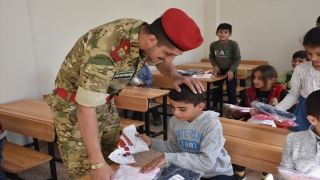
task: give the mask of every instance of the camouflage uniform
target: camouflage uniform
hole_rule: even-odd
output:
[[[88,155],[81,137],[77,116],[77,103],[87,107],[96,107],[96,112],[102,151],[105,160],[114,149],[118,141],[120,134],[120,119],[113,101],[106,103],[106,97],[109,95],[118,95],[121,91],[140,70],[146,61],[150,65],[155,65],[148,61],[148,56],[139,54],[138,38],[140,26],[145,22],[135,19],[120,19],[97,27],[89,31],[78,40],[66,57],[56,78],[55,82],[55,86],[76,94],[76,103],[63,99],[56,94],[56,90],[49,96],[45,99],[51,107],[53,117],[58,137],[59,150],[64,163],[68,170],[70,179],[77,179],[89,173],[90,171],[90,164]]]

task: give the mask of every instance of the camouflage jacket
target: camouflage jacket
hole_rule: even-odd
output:
[[[139,53],[139,45],[138,43],[139,29],[145,22],[134,19],[119,19],[112,22],[99,26],[88,31],[87,33],[80,37],[66,57],[59,71],[55,81],[55,86],[77,93],[76,98],[77,102],[84,105],[95,106],[101,105],[105,97],[110,94],[114,95],[118,95],[121,91],[140,70],[148,58],[146,55],[141,57]],[[91,101],[99,101],[99,103],[93,102]]]

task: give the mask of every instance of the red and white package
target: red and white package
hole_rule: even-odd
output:
[[[136,163],[132,154],[138,153],[139,152],[148,151],[149,149],[148,145],[139,137],[136,137],[135,134],[137,134],[136,128],[134,124],[131,125],[124,128],[121,135],[116,148],[109,156],[109,158],[113,161],[117,163],[122,164]]]
[[[293,126],[298,126],[298,124],[294,122],[296,119],[295,115],[291,113],[284,111],[279,110],[272,106],[267,104],[262,103],[257,101],[253,101],[251,104],[252,108],[250,109],[250,113],[253,120],[262,121],[268,120],[269,121],[275,121],[273,122],[277,125],[284,126],[290,126],[295,127]]]

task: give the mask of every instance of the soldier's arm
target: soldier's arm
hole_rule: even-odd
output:
[[[94,107],[88,107],[78,104],[77,115],[82,139],[86,148],[87,154],[88,152],[90,164],[96,164],[100,163],[105,162],[105,160],[102,154],[100,146],[99,135],[98,124],[96,116],[96,108]],[[106,164],[100,168],[95,170],[91,170],[91,179],[108,180],[109,180],[113,179],[114,175],[114,173],[110,166]]]
[[[84,143],[90,159],[90,164],[94,164],[99,163],[105,161],[103,156],[101,152],[100,144],[99,140],[98,123],[96,115],[96,108],[94,107],[88,107],[78,104],[77,114],[81,135]]]
[[[164,61],[162,62],[157,64],[156,66],[159,71],[165,76],[171,79],[172,80],[174,89],[180,92],[181,88],[180,90],[179,85],[183,83],[187,85],[195,94],[198,92],[200,93],[205,90],[204,89],[203,85],[199,81],[195,79],[190,76],[183,76],[179,74],[173,64],[166,61]]]
[[[108,87],[111,80],[114,76],[116,71],[114,65],[113,61],[110,56],[103,51],[97,48],[86,52],[85,57],[88,60],[80,70],[80,74],[79,85],[76,95],[76,100],[78,104],[77,113],[77,117],[79,125],[81,136],[85,147],[89,157],[90,164],[94,164],[103,163],[105,160],[101,151],[99,136],[99,127],[97,119],[96,111],[96,107],[102,105],[106,103],[106,98],[109,94],[107,92]],[[91,171],[91,179],[108,180],[113,179],[114,173],[110,166],[106,165],[98,169]]]

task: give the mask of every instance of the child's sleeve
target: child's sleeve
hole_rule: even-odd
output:
[[[280,164],[281,166],[286,167],[291,169],[295,169],[295,167],[294,163],[292,159],[292,150],[293,152],[291,145],[293,142],[293,138],[292,138],[294,134],[295,133],[290,133],[286,138],[285,143],[283,148],[282,157]]]
[[[281,110],[286,110],[290,108],[295,104],[296,104],[299,99],[300,95],[301,86],[300,75],[300,67],[302,66],[297,66],[294,71],[292,75],[291,81],[290,82],[291,88],[289,94],[287,94],[285,98],[277,105],[276,104],[276,108],[280,109]]]
[[[210,51],[209,58],[212,65],[213,66],[217,66],[216,58],[215,54],[214,43],[215,42],[211,43],[210,47]]]
[[[233,41],[234,43],[232,45],[233,62],[233,63],[230,68],[229,70],[233,72],[237,69],[239,65],[241,60],[241,56],[239,46],[237,42]]]
[[[162,141],[164,140],[152,138],[152,146],[150,148],[160,152],[166,152],[175,153],[180,152],[179,143],[177,141],[175,134],[176,133],[172,130],[175,123],[173,117],[169,120],[169,127],[171,136],[169,141]]]

